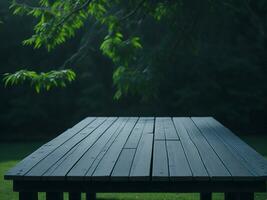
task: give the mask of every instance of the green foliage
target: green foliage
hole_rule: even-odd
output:
[[[123,35],[120,33],[114,33],[116,34],[106,36],[100,48],[102,50],[103,54],[107,56],[117,65],[121,65],[128,66],[131,61],[136,59],[136,55],[137,51],[138,50],[142,48],[139,37],[133,37],[129,39],[125,40],[123,40]]]
[[[4,74],[4,78],[5,86],[11,85],[10,86],[21,84],[25,82],[30,82],[31,84],[35,89],[38,94],[41,90],[47,90],[47,91],[54,87],[66,87],[66,84],[71,82],[75,80],[76,74],[71,70],[69,70],[65,69],[67,70],[51,71],[46,73],[42,72],[38,74],[34,71],[22,70],[20,70],[12,74],[8,73]]]
[[[120,33],[116,33],[112,36],[113,35],[109,35],[105,37],[103,42],[100,47],[104,55],[108,56],[110,58],[115,62],[119,62],[120,58],[120,55],[118,55],[117,49],[122,43],[123,39],[123,35]]]
[[[84,26],[84,23],[88,20],[89,16],[92,16],[104,23],[108,22],[111,23],[111,20],[105,20],[105,15],[107,11],[105,7],[109,5],[109,2],[105,0],[96,1],[92,0],[75,0],[57,1],[39,0],[39,6],[35,7],[25,4],[17,3],[15,0],[10,7],[15,15],[30,15],[38,19],[39,21],[34,28],[34,34],[30,38],[23,41],[23,44],[32,46],[35,48],[39,48],[45,46],[49,52],[50,51],[60,44],[64,43],[68,39],[74,36],[77,30]]]
[[[136,59],[137,61],[137,56],[138,50],[142,48],[139,37],[133,37],[127,40],[123,40],[123,35],[120,33],[115,33],[113,36],[109,35],[105,37],[104,41],[101,45],[100,49],[102,50],[103,54],[107,56],[115,63],[116,69],[113,74],[113,82],[115,86],[116,84],[117,90],[113,98],[117,100],[121,98],[122,94],[127,95],[129,91],[132,93],[137,93],[141,91],[139,87],[139,89],[137,89],[139,86],[138,82],[141,82],[142,78],[141,73],[138,68],[134,66]]]
[[[89,6],[87,1],[77,1],[74,5],[72,0],[62,1],[55,1],[52,3],[51,1],[41,0],[39,3],[41,7],[35,7],[29,6],[25,4],[21,4],[14,1],[10,7],[15,15],[31,15],[34,17],[39,19],[39,22],[35,25],[34,29],[35,33],[30,38],[23,41],[23,45],[30,45],[35,47],[33,48],[40,48],[41,46],[45,46],[49,52],[50,51],[57,46],[63,43],[68,39],[75,35],[75,31],[83,26],[85,21],[88,17],[88,10],[90,10]],[[77,12],[77,14],[73,14]]]
[[[155,115],[162,116],[213,116],[229,127],[244,133],[266,133],[267,108],[266,104],[267,94],[267,72],[266,68],[267,40],[267,0],[254,1],[232,0],[213,0],[201,1],[193,0],[161,1],[139,0],[122,1],[118,0],[103,1],[99,0],[91,1],[88,7],[89,11],[84,7],[83,11],[89,13],[82,27],[74,30],[75,37],[60,47],[58,51],[46,52],[46,48],[41,48],[35,52],[30,48],[21,47],[19,43],[33,33],[32,26],[40,22],[42,16],[38,17],[38,12],[43,14],[50,11],[55,2],[64,4],[68,1],[42,1],[47,3],[42,5],[36,0],[27,0],[28,4],[35,6],[36,16],[13,16],[8,10],[8,1],[0,1],[0,18],[5,23],[0,25],[0,66],[0,74],[17,71],[19,66],[28,66],[34,71],[40,71],[33,66],[46,66],[47,70],[54,66],[58,69],[63,69],[73,67],[79,76],[71,86],[63,90],[52,90],[35,95],[28,87],[19,87],[11,90],[0,87],[1,97],[0,108],[1,112],[0,116],[1,126],[6,133],[14,138],[23,137],[20,133],[35,135],[37,130],[44,135],[58,133],[88,115],[147,116]],[[73,11],[76,0],[72,0],[72,8],[65,12],[64,16]],[[63,24],[69,23],[73,17],[69,17]],[[24,82],[30,85],[31,79]],[[80,14],[76,11],[72,16]],[[47,47],[44,40],[43,47]],[[82,5],[83,0],[77,4]]]
[[[145,71],[141,71],[138,69],[121,66],[116,68],[115,72],[113,74],[113,82],[117,87],[117,91],[115,92],[114,99],[119,100],[122,96],[126,96],[130,93],[131,94],[140,94],[144,97],[148,96],[149,92],[145,89],[147,88],[145,84],[143,83],[148,84],[149,82],[145,79],[148,77],[146,72]]]
[[[93,18],[99,23],[107,27],[108,33],[100,46],[102,53],[111,59],[114,63],[116,68],[122,66],[128,70],[126,71],[137,71],[138,69],[133,65],[136,65],[138,50],[142,49],[142,46],[140,38],[133,35],[129,35],[124,40],[122,28],[124,24],[123,20],[117,15],[116,10],[119,10],[124,7],[121,1],[112,1],[102,0],[98,1],[92,0],[73,0],[59,1],[40,0],[38,6],[32,6],[14,1],[10,7],[15,15],[30,15],[38,19],[38,21],[34,28],[34,34],[29,38],[23,41],[23,45],[29,45],[35,48],[46,47],[48,51],[50,51],[70,38],[74,36],[77,30],[84,26],[85,22],[92,18]],[[121,79],[114,79],[114,84],[118,87],[118,92],[127,90],[121,88],[121,86],[127,82],[125,78],[123,78],[123,83],[120,82]],[[143,5],[139,2],[132,1],[132,6],[138,6],[136,9]],[[38,85],[46,79],[40,78],[38,81],[37,88],[41,88]],[[14,81],[14,83],[21,83],[21,78],[20,80]],[[11,76],[15,79],[19,76]],[[136,69],[127,69],[130,67]],[[118,73],[122,75],[126,73]],[[135,14],[134,12],[129,15]],[[22,74],[19,71],[18,74]],[[118,75],[114,75],[115,78]],[[41,85],[47,85],[45,83]],[[54,83],[53,86],[57,86]],[[117,98],[120,95],[116,95]],[[47,86],[49,89],[50,85]],[[126,18],[127,21],[128,16]]]
[[[169,11],[168,4],[169,3],[164,3],[160,2],[160,4],[159,2],[155,8],[154,13],[153,11],[152,15],[156,20],[160,21],[163,17],[167,15]]]

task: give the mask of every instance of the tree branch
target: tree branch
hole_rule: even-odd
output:
[[[146,0],[141,0],[134,10],[131,11],[131,12],[119,19],[119,21],[123,21],[135,14],[138,10],[142,7]]]
[[[259,25],[255,28],[258,28],[258,30],[263,37],[264,37],[265,33],[264,28],[264,26],[260,18],[251,7],[250,4],[249,0],[244,0],[245,5],[247,9],[250,13],[254,21],[254,23],[258,24]]]
[[[86,41],[79,47],[79,49],[66,60],[65,61],[61,67],[58,68],[60,69],[64,69],[70,67],[70,65],[71,65],[85,56],[86,56],[87,50],[94,51],[95,53],[96,49],[94,48],[89,46],[93,38],[91,37],[93,32],[95,36],[98,36],[101,31],[103,31],[104,27],[95,31],[95,29],[93,28],[97,27],[98,23],[98,21],[96,21],[91,27],[91,32],[90,30],[86,37]]]
[[[89,42],[90,42],[89,38],[88,38],[85,44],[84,44],[79,48],[77,52],[76,51],[73,55],[72,54],[70,58],[68,58],[60,68],[60,69],[64,69],[68,67],[72,64],[80,57],[87,52],[85,51],[88,46],[89,46]],[[91,47],[90,50],[95,51],[96,51],[95,49]]]
[[[72,11],[60,21],[57,25],[58,26],[60,26],[66,21],[73,15],[78,12],[82,10],[90,4],[93,0],[87,0],[84,4],[77,8]]]
[[[35,10],[40,10],[51,13],[52,14],[54,14],[50,8],[46,7],[40,7],[42,6],[38,7],[29,5],[25,3],[19,3],[16,1],[14,1],[13,5],[15,5],[26,8],[26,9]],[[57,10],[60,11],[62,10]]]

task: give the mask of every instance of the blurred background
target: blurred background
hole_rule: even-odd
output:
[[[114,100],[115,88],[112,81],[113,63],[100,52],[99,46],[104,36],[96,31],[92,32],[91,49],[89,54],[78,61],[73,69],[77,74],[77,80],[63,89],[55,88],[48,92],[37,93],[28,86],[23,85],[5,88],[3,83],[0,84],[0,128],[0,141],[7,141],[21,140],[25,141],[40,140],[51,138],[59,134],[87,116],[212,116],[239,134],[267,134],[267,10],[263,0],[252,2],[252,12],[240,6],[238,12],[226,6],[217,5],[211,10],[203,3],[194,5],[201,11],[193,15],[195,20],[184,14],[185,20],[178,24],[183,31],[175,30],[169,28],[172,22],[160,23],[147,19],[140,29],[145,53],[153,62],[153,76],[149,84],[149,95],[131,94],[122,97],[118,100]],[[84,33],[87,26],[80,30],[74,38],[49,53],[44,49],[34,50],[30,47],[23,46],[21,42],[33,34],[34,18],[25,16],[13,16],[9,10],[9,1],[0,1],[0,73],[13,72],[23,68],[41,71],[47,71],[61,65],[68,58],[74,53],[83,42]],[[169,34],[177,34],[177,40],[170,40]]]

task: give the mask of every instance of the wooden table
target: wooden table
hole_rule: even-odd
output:
[[[87,192],[87,199],[95,200],[97,192],[198,192],[203,200],[211,199],[211,192],[225,192],[225,199],[236,199],[249,200],[254,198],[254,192],[266,192],[267,160],[212,117],[194,117],[190,118],[180,117],[99,117],[88,117],[41,147],[23,160],[5,174],[5,179],[13,179],[13,190],[19,192],[19,200],[37,200],[37,192],[46,192],[46,198],[50,200],[63,199],[62,192],[69,192],[69,198],[73,200],[79,200],[82,192]]]

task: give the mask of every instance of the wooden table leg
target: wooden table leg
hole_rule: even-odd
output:
[[[46,195],[46,200],[63,200],[63,193],[61,192],[47,192]]]
[[[200,200],[212,200],[212,193],[200,193]]]
[[[86,200],[96,200],[96,193],[86,193]]]
[[[248,193],[245,192],[241,193],[225,193],[225,200],[254,200],[254,193]]]
[[[38,193],[36,192],[19,192],[19,200],[38,200]]]
[[[254,193],[250,192],[251,193],[243,192],[245,193],[240,193],[240,200],[254,200]]]
[[[225,193],[224,196],[225,196],[225,200],[239,200],[239,194],[237,193]]]
[[[81,200],[81,193],[77,192],[69,192],[69,200]]]

